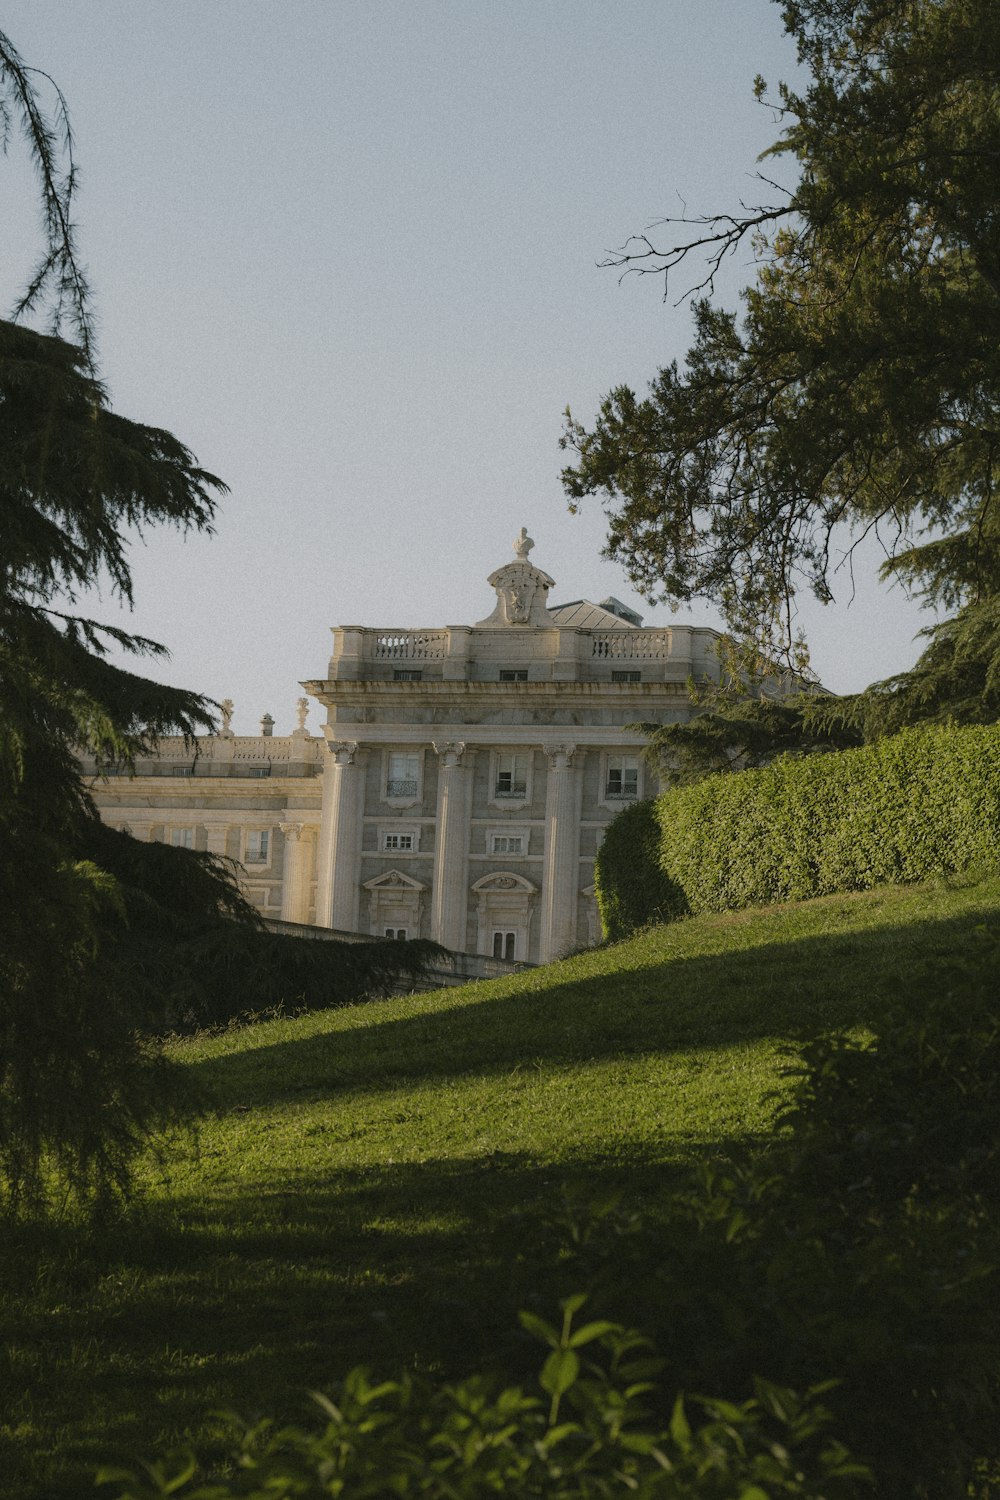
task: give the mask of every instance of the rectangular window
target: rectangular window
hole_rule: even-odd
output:
[[[414,847],[414,836],[410,833],[384,833],[382,848],[386,851],[395,850],[412,851]]]
[[[252,830],[247,833],[245,863],[262,864],[267,862],[269,842],[269,832],[265,830]]]
[[[495,854],[521,855],[523,851],[523,835],[492,835],[491,852]]]
[[[249,767],[248,774],[250,778],[261,779],[265,779],[271,776],[271,767]]]
[[[515,933],[511,931],[498,931],[493,933],[493,957],[512,961],[515,956]]]
[[[495,794],[496,798],[525,798],[527,789],[527,756],[507,753],[498,755]]]
[[[194,775],[193,767],[185,766],[176,766],[171,768],[171,775],[174,777],[189,777]]]
[[[420,681],[422,678],[422,669],[402,669],[396,668],[393,673],[393,680],[398,681]]]
[[[395,940],[407,940],[408,930],[405,928],[397,928],[387,927],[385,930],[385,938]]]
[[[180,848],[193,849],[194,845],[194,828],[176,828],[172,830],[171,839],[172,846]]]
[[[637,670],[612,670],[611,678],[612,682],[623,683],[635,683],[641,681],[641,671]]]
[[[502,682],[526,682],[528,679],[528,673],[527,669],[500,669],[499,674],[499,680]]]
[[[418,788],[419,758],[416,754],[394,753],[389,756],[386,794],[390,797],[416,797]]]
[[[634,799],[638,796],[638,761],[632,757],[622,757],[609,762],[608,767],[605,794],[607,798]]]

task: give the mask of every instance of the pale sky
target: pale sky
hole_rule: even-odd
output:
[[[598,268],[605,252],[666,214],[730,209],[756,196],[754,158],[776,135],[772,114],[753,101],[753,76],[791,78],[796,61],[773,0],[140,0],[5,0],[0,23],[28,62],[52,74],[68,97],[82,176],[78,208],[81,247],[94,285],[102,373],[122,414],[168,428],[229,485],[213,538],[154,533],[134,548],[135,629],[167,644],[173,657],[156,675],[236,704],[235,730],[251,733],[266,710],[289,732],[301,679],[325,675],[330,625],[429,626],[477,621],[493,608],[485,575],[511,557],[510,542],[523,523],[537,542],[531,559],[556,578],[555,601],[616,594],[657,625],[672,617],[638,599],[619,567],[599,557],[606,526],[598,501],[571,517],[559,482],[561,415],[567,403],[587,423],[606,390],[623,381],[640,388],[687,346],[688,314],[663,303],[660,283]],[[924,613],[871,582],[872,554],[854,602],[801,608],[817,672],[829,688],[846,692],[912,664]],[[17,142],[0,165],[0,301],[10,307],[40,244],[31,174]],[[727,280],[729,298],[753,274],[745,259]],[[712,608],[699,604],[681,618],[717,625]]]

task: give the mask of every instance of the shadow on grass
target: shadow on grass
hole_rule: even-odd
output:
[[[516,1153],[279,1175],[185,1201],[99,1236],[25,1236],[4,1245],[0,1375],[0,1493],[24,1500],[64,1500],[89,1492],[98,1463],[124,1461],[201,1436],[213,1408],[298,1418],[310,1388],[327,1388],[356,1363],[390,1374],[405,1365],[453,1375],[496,1365],[513,1379],[538,1370],[539,1350],[516,1325],[519,1307],[551,1315],[559,1296],[603,1282],[592,1309],[638,1321],[656,1262],[621,1273],[616,1236],[632,1209],[641,1209],[655,1246],[670,1190],[683,1170],[675,1140],[670,1163],[628,1152],[551,1162]],[[654,960],[627,971],[550,984],[551,973],[525,974],[522,988],[481,991],[482,1000],[202,1062],[194,1069],[218,1096],[253,1104],[309,1090],[323,1098],[349,1088],[377,1091],[399,1081],[498,1072],[537,1058],[552,1062],[738,1044],[764,1037],[802,1038],[836,1027],[878,1023],[883,990],[913,974],[925,959],[963,953],[984,916],[981,909],[963,916],[777,942],[716,956]],[[588,1238],[592,1209],[616,1191],[625,1195],[600,1232]],[[690,1157],[717,1154],[718,1140],[685,1143]]]
[[[984,916],[978,911],[951,918],[794,939],[716,955],[671,958],[639,967],[539,987],[542,970],[526,973],[522,986],[505,994],[498,986],[442,1010],[387,1018],[382,1012],[377,1023],[254,1047],[191,1064],[196,1080],[218,1107],[255,1105],[290,1097],[335,1095],[358,1088],[373,1092],[400,1082],[508,1072],[525,1061],[567,1065],[602,1058],[736,1045],[766,1038],[800,1041],[824,1031],[877,1023],[886,993],[927,960],[963,953]]]
[[[224,1408],[294,1420],[305,1412],[308,1390],[327,1388],[356,1363],[388,1375],[407,1367],[456,1376],[479,1368],[502,1367],[506,1378],[529,1378],[541,1364],[537,1344],[519,1329],[516,1311],[526,1306],[552,1317],[558,1299],[606,1275],[614,1285],[614,1267],[587,1237],[593,1208],[620,1192],[626,1205],[653,1213],[681,1172],[676,1163],[588,1158],[553,1165],[500,1153],[483,1161],[431,1161],[297,1178],[283,1188],[224,1199],[181,1202],[172,1216],[158,1214],[49,1260],[43,1289],[27,1263],[43,1246],[20,1246],[21,1270],[3,1313],[5,1441],[0,1492],[26,1500],[61,1500],[88,1492],[100,1463],[127,1462],[205,1432],[210,1412]]]

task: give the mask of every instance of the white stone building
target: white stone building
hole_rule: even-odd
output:
[[[299,699],[299,725],[289,736],[276,737],[268,715],[258,736],[233,736],[230,705],[224,705],[222,730],[187,750],[181,740],[164,741],[134,777],[94,782],[94,795],[106,821],[140,836],[221,852],[241,862],[246,893],[267,917],[380,936],[431,937],[453,950],[532,962],[546,961],[600,937],[593,885],[594,858],[604,827],[622,806],[652,791],[631,723],[683,720],[689,713],[689,680],[717,677],[716,631],[686,626],[642,629],[640,618],[615,600],[549,605],[553,580],[527,559],[533,544],[522,529],[512,560],[489,576],[497,598],[492,612],[479,623],[418,630],[355,626],[336,627],[327,678],[302,684],[327,712],[322,737],[306,732],[307,699]]]

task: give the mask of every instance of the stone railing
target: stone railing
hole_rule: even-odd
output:
[[[193,762],[197,756],[211,755],[211,741],[206,737],[199,737],[194,744],[187,742],[181,736],[169,736],[152,742],[152,748],[148,755],[140,755],[139,759],[169,760],[174,759]]]
[[[592,656],[599,659],[632,660],[664,660],[671,656],[671,631],[667,629],[632,630],[626,629],[593,631]]]
[[[401,630],[381,632],[375,636],[374,654],[375,660],[402,661],[435,660],[444,658],[448,651],[448,631]]]
[[[313,758],[308,752],[303,750],[303,742],[294,740],[289,736],[235,736],[232,741],[233,749],[232,757],[234,761],[290,760],[295,750],[295,759]]]

